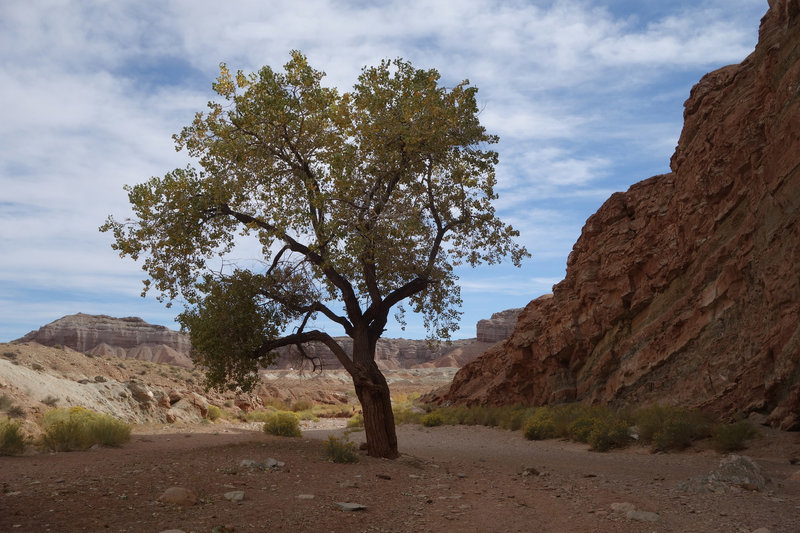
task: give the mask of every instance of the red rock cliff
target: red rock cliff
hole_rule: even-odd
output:
[[[773,0],[761,24],[758,47],[743,63],[709,73],[693,89],[685,105],[684,128],[671,163],[671,173],[650,178],[610,197],[587,222],[568,260],[566,278],[554,287],[553,295],[534,300],[523,311],[511,338],[460,370],[444,400],[469,404],[544,404],[568,400],[635,405],[659,401],[709,409],[725,416],[753,411],[769,414],[771,422],[786,429],[800,429],[800,68],[800,0]]]

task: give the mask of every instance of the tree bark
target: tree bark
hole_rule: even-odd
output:
[[[354,371],[352,376],[356,393],[362,407],[367,444],[367,452],[369,456],[393,459],[399,457],[396,434],[389,387],[387,382],[374,360],[374,342],[360,348],[372,353],[358,353],[358,343],[354,342],[354,357],[357,361],[354,365]]]

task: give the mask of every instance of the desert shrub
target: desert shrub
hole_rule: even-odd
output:
[[[499,414],[498,426],[503,429],[514,431],[521,430],[527,418],[528,418],[534,413],[533,409],[520,406],[512,406],[508,408],[501,408],[501,412]]]
[[[590,436],[598,423],[599,423],[599,419],[590,415],[583,415],[572,422],[568,429],[569,438],[578,442],[588,443]]]
[[[224,402],[224,407],[229,408],[235,407],[234,406],[234,401],[229,399]]]
[[[0,456],[20,455],[24,452],[26,441],[19,422],[10,420],[0,420]]]
[[[289,409],[287,403],[277,398],[266,398],[268,399],[263,399],[263,403],[266,407],[270,407],[276,410],[285,411]]]
[[[31,368],[36,371],[43,371],[44,369],[44,367],[40,364],[35,362],[31,364]]]
[[[444,421],[440,413],[433,412],[426,415],[421,419],[421,424],[426,427],[434,427],[443,425]]]
[[[0,396],[0,411],[5,411],[10,408],[13,404],[13,399],[9,396],[7,394],[3,394],[1,395]]]
[[[359,413],[351,417],[347,422],[346,427],[349,428],[359,428],[364,426],[363,414]]]
[[[17,357],[17,353],[15,352],[9,351],[5,351],[3,354],[3,356],[9,359],[14,359]]]
[[[299,425],[299,417],[294,413],[286,411],[277,411],[265,421],[263,431],[274,436],[293,437],[301,437],[302,435]]]
[[[90,410],[79,407],[73,407],[69,409],[61,408],[52,410],[45,414],[42,422],[43,432],[41,439],[41,443],[44,448],[54,451],[62,451],[85,450],[95,445],[108,446],[119,446],[129,441],[131,429],[129,425],[109,415],[100,414]]]
[[[604,417],[596,417],[590,418],[593,422],[591,431],[588,436],[587,441],[593,451],[607,451],[613,448],[623,447],[628,443],[630,439],[627,422],[619,417],[610,416]]]
[[[264,410],[260,410],[252,411],[246,415],[246,420],[250,422],[258,422],[263,423],[272,418],[273,414],[277,412],[275,408],[268,408]]]
[[[712,439],[714,447],[718,452],[725,453],[740,450],[745,448],[745,441],[758,435],[757,431],[746,419],[729,424],[717,424],[712,431]]]
[[[306,411],[310,411],[313,407],[313,403],[310,399],[306,398],[300,398],[295,400],[290,409],[294,412]]]
[[[359,461],[355,443],[351,442],[345,437],[338,439],[331,435],[324,447],[324,456],[329,460],[335,463],[354,463]]]
[[[557,437],[556,426],[553,417],[552,409],[547,407],[541,407],[536,410],[533,415],[528,418],[523,427],[523,433],[526,439],[531,440],[539,440]]]
[[[419,411],[414,408],[403,407],[399,408],[395,407],[393,410],[394,419],[396,424],[422,424],[425,416],[426,416],[424,412]]]
[[[692,441],[709,436],[712,425],[710,419],[701,412],[677,407],[654,405],[637,411],[634,416],[638,431],[640,441],[644,443],[651,443],[655,449],[663,451],[683,449],[691,445]]]
[[[25,418],[26,414],[25,410],[21,406],[17,405],[13,405],[7,409],[7,414],[9,418]]]
[[[55,407],[58,403],[60,398],[49,395],[44,398],[41,402],[50,407]]]
[[[218,419],[222,416],[222,410],[217,406],[213,405],[209,405],[208,407],[206,416],[209,420],[214,421]]]

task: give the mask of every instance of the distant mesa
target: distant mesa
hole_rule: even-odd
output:
[[[190,357],[191,345],[188,335],[159,325],[150,324],[137,317],[116,318],[104,315],[78,314],[66,316],[27,334],[16,342],[34,342],[47,346],[66,346],[78,352],[163,363],[189,368],[194,367]],[[432,346],[425,340],[391,339],[379,339],[376,351],[377,364],[383,369],[394,369],[462,366],[482,353],[497,341],[492,339],[504,340],[513,330],[513,323],[520,310],[512,310],[494,314],[490,320],[482,320],[478,326],[479,339],[464,339]],[[322,344],[315,343],[306,347],[306,351],[323,369],[340,369],[341,365],[330,350]],[[280,351],[281,356],[271,368],[282,369],[310,367],[311,363],[301,359],[295,349],[287,348]],[[352,345],[351,338],[338,336],[337,341],[348,351]]]
[[[163,326],[150,324],[137,317],[116,318],[104,315],[91,315],[79,313],[74,315],[68,315],[27,334],[16,342],[35,342],[47,346],[61,345],[79,352],[130,359],[137,359],[189,368],[194,365],[189,356],[191,345],[187,336],[179,332],[171,330]]]
[[[521,313],[512,336],[460,370],[442,401],[472,405],[524,404],[535,405],[572,401],[634,406],[658,402],[705,409],[727,418],[758,412],[779,428],[800,430],[800,89],[800,0],[770,0],[770,9],[762,21],[757,49],[740,64],[724,67],[701,78],[685,104],[684,127],[670,165],[672,172],[637,183],[626,192],[613,194],[587,222],[569,257],[565,279],[555,286],[552,295],[533,300]]]

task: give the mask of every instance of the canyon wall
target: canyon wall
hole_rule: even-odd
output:
[[[800,0],[773,0],[760,26],[758,47],[742,64],[724,67],[701,78],[685,104],[684,127],[671,162],[672,172],[637,183],[626,192],[613,194],[587,222],[569,257],[565,279],[554,287],[553,294],[534,300],[523,311],[512,336],[460,370],[443,401],[468,404],[543,404],[577,400],[603,404],[636,405],[660,402],[707,409],[723,416],[761,412],[783,429],[800,429]]]

